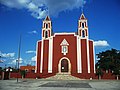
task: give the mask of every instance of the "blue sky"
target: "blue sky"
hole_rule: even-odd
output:
[[[78,20],[81,14],[81,7],[83,3],[83,0],[32,0],[34,1],[28,0],[0,0],[0,50],[0,54],[5,58],[1,58],[4,62],[0,64],[0,66],[5,66],[5,64],[8,66],[15,66],[15,60],[17,59],[18,55],[18,45],[19,41],[20,33],[22,34],[21,53],[21,65],[31,64],[34,65],[35,63],[35,58],[36,42],[41,39],[41,35],[42,21],[46,15],[50,15],[52,22],[53,33],[54,32],[77,32],[77,28]],[[120,0],[86,0],[84,5],[84,13],[87,19],[88,19],[89,33],[89,38],[95,41],[95,49],[96,53],[107,50],[108,49],[114,48],[120,50],[120,42],[119,38],[120,30]]]

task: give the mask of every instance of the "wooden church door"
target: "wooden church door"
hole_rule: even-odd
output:
[[[68,69],[69,65],[67,60],[65,59],[64,58],[61,62],[61,72],[68,72]]]

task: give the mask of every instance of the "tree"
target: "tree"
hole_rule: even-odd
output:
[[[97,63],[96,64],[96,75],[97,75],[99,80],[100,80],[102,75],[104,74],[99,62]]]
[[[115,49],[110,49],[112,50],[107,50],[104,52],[100,52],[102,53],[97,54],[97,58],[101,59],[96,63],[96,67],[98,67],[99,65],[100,69],[101,69],[100,71],[99,69],[97,69],[100,74],[100,72],[101,70],[103,70],[101,71],[106,71],[107,73],[109,69],[110,70],[114,72],[113,74],[117,76],[117,80],[118,78],[118,77],[120,74],[120,51]]]
[[[120,53],[117,54],[119,54],[114,62],[113,70],[113,74],[116,75],[118,81],[119,78],[118,78],[120,74]]]
[[[22,78],[25,78],[26,72],[25,70],[22,70],[20,71]]]
[[[2,72],[2,67],[0,67],[0,72]]]

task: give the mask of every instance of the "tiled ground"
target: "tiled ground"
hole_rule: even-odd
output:
[[[0,80],[0,90],[120,90],[120,79],[119,81],[115,80],[61,80],[61,81],[59,80],[55,81],[57,80],[51,81],[53,80],[46,80],[36,79],[38,80],[32,79],[19,79],[19,80],[18,84],[16,80]]]
[[[50,82],[45,84],[44,84],[39,87],[63,87],[76,88],[93,88],[87,83],[79,83],[67,82],[68,83],[64,82],[60,83],[62,82]]]

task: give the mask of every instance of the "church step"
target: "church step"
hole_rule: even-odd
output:
[[[49,80],[82,80],[79,78],[75,77],[70,74],[64,73],[58,73],[54,76],[52,76],[48,78],[45,79]]]

